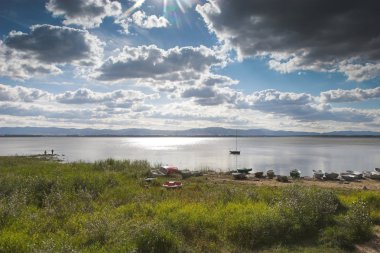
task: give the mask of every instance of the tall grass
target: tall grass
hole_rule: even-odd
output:
[[[180,190],[166,190],[159,186],[167,179],[159,179],[157,184],[146,183],[143,179],[149,171],[150,165],[145,161],[119,161],[111,159],[90,163],[81,162],[64,164],[25,157],[0,157],[0,252],[248,252],[255,250],[266,252],[289,252],[296,249],[302,252],[337,252],[352,248],[354,244],[370,238],[372,222],[379,222],[380,206],[380,193],[370,191],[337,191],[296,186],[290,186],[278,188],[228,183],[212,183],[205,177],[191,178],[184,180],[184,188]]]

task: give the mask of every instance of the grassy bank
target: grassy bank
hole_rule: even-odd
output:
[[[232,182],[218,183],[211,182],[206,176],[186,179],[182,190],[166,190],[160,186],[164,179],[147,184],[143,179],[149,171],[150,165],[144,161],[120,161],[110,160],[93,163],[72,163],[66,164],[27,157],[0,157],[0,252],[249,252],[253,251],[274,252],[344,252],[353,250],[355,244],[370,239],[372,223],[380,223],[380,193],[376,191],[352,191],[332,190],[298,186],[295,184],[284,187],[259,187],[252,185],[236,184]]]

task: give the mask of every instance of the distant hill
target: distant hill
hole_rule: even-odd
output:
[[[45,127],[0,127],[0,136],[235,136],[236,132],[238,136],[316,136],[380,136],[380,132],[362,131],[339,131],[323,133],[311,132],[283,131],[276,131],[264,129],[257,129],[237,130],[218,127],[202,128],[196,128],[185,130],[158,130],[134,128],[116,130],[106,129],[97,129],[87,128],[83,129],[69,128]]]

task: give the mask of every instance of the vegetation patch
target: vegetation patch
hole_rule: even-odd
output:
[[[0,157],[0,252],[252,252],[344,252],[352,250],[354,245],[370,239],[372,225],[380,222],[380,193],[375,191],[353,190],[331,190],[312,187],[303,187],[293,183],[283,187],[258,186],[246,184],[224,183],[214,183],[205,177],[189,178],[183,180],[184,188],[168,191],[161,186],[168,178],[159,178],[152,182],[145,182],[144,178],[148,175],[150,166],[146,161],[120,161],[109,159],[92,163],[64,163],[27,157]]]

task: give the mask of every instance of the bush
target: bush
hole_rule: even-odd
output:
[[[328,246],[339,246],[337,247],[352,249],[355,243],[361,242],[366,240],[370,238],[371,234],[371,222],[369,210],[367,204],[360,200],[352,204],[352,205],[346,214],[342,215],[337,218],[337,225],[327,228],[323,230],[320,236],[320,242]]]
[[[226,233],[226,238],[233,244],[237,246],[252,249],[259,247],[276,244],[286,235],[287,222],[281,215],[279,211],[276,207],[270,207],[262,203],[253,205],[243,206],[236,210],[229,210],[233,211],[226,220],[226,225],[225,229]]]
[[[178,246],[176,239],[173,234],[160,223],[149,223],[142,225],[142,223],[139,227],[135,237],[136,249],[137,253],[164,253],[177,252]]]
[[[316,234],[320,228],[332,223],[334,215],[337,211],[340,203],[335,194],[329,190],[312,188],[307,188],[295,186],[289,188],[284,191],[283,199],[278,204],[284,218],[288,220],[292,227],[291,231],[290,237],[296,240],[303,237],[306,238]]]

